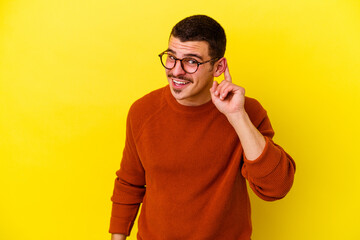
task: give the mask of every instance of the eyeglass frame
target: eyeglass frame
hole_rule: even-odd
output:
[[[212,61],[221,59],[221,57],[216,57],[206,61],[202,62],[200,62],[195,59],[194,59],[197,63],[197,67],[195,71],[190,73],[184,69],[183,60],[186,59],[191,59],[190,57],[182,58],[183,59],[176,58],[176,57],[172,55],[172,56],[175,60],[174,66],[171,68],[166,67],[163,62],[162,60],[162,56],[165,54],[168,54],[169,51],[166,50],[158,55],[160,59],[161,63],[165,69],[170,70],[174,68],[175,68],[177,62],[179,59],[181,67],[186,73],[191,74],[196,73],[199,68],[199,66]]]

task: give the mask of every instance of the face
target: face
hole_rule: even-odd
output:
[[[175,67],[170,70],[166,69],[166,73],[170,88],[173,96],[180,104],[190,106],[197,106],[208,102],[211,98],[209,90],[211,88],[216,70],[216,63],[214,67],[210,62],[200,65],[198,69],[195,73],[189,74],[182,69],[180,61],[177,61]],[[204,41],[190,41],[182,42],[177,38],[171,36],[169,41],[168,52],[172,54],[175,58],[181,59],[190,57],[199,62],[203,62],[211,59],[208,52],[208,43]]]

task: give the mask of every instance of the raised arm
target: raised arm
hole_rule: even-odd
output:
[[[227,118],[239,137],[244,153],[244,163],[242,169],[242,174],[248,181],[250,186],[257,195],[265,200],[271,201],[284,197],[291,187],[293,182],[295,169],[295,164],[292,158],[279,146],[272,141],[274,133],[265,110],[257,102],[245,104],[245,90],[241,87],[234,84],[233,85],[228,66],[224,73],[225,79],[219,85],[216,81],[210,90],[213,103]],[[253,116],[257,115],[256,123],[254,124],[249,113],[253,108],[261,113],[250,114]],[[251,106],[246,109],[250,104]]]

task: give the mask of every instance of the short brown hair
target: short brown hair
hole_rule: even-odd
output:
[[[209,53],[210,57],[215,58],[220,58],[224,56],[226,48],[226,36],[224,30],[219,23],[210,17],[203,15],[193,15],[182,20],[175,25],[172,30],[170,35],[180,39],[181,42],[190,41],[206,41],[209,45]]]

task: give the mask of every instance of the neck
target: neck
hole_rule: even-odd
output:
[[[176,99],[177,102],[182,105],[187,106],[199,106],[209,102],[211,100],[211,96],[209,93],[209,95],[199,100],[200,99],[195,100],[187,99],[181,99],[183,100]]]

